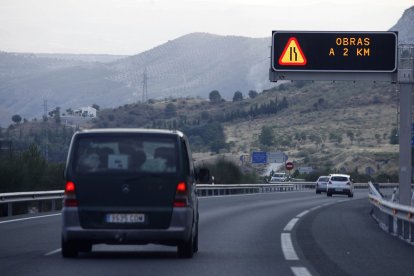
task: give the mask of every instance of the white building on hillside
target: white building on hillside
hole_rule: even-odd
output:
[[[90,106],[86,107],[82,107],[74,110],[74,115],[78,116],[87,117],[93,117],[93,118],[97,116],[97,110],[94,108]]]

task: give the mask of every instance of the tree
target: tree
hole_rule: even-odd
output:
[[[352,145],[355,137],[354,138],[354,133],[350,130],[348,130],[346,134],[350,140],[351,141],[351,145]]]
[[[242,92],[238,91],[237,90],[234,94],[233,98],[233,102],[240,101],[244,100],[243,99],[243,95]]]
[[[74,113],[73,109],[71,108],[67,108],[69,109],[66,109],[67,114],[69,115],[73,115]]]
[[[96,104],[93,104],[92,107],[96,109],[98,112],[100,110],[100,106]]]
[[[12,118],[11,118],[14,123],[19,124],[21,122],[22,118],[21,116],[16,114],[17,115],[13,115]]]
[[[393,128],[389,137],[389,140],[390,144],[394,145],[399,144],[399,141],[398,132],[397,128]]]
[[[60,107],[56,107],[56,108],[48,113],[48,115],[53,118],[54,118],[56,123],[60,123],[61,122],[60,113]]]
[[[177,115],[176,110],[176,108],[174,104],[172,103],[168,103],[165,108],[164,112],[166,117],[168,118],[171,117],[175,117]]]
[[[223,100],[219,92],[220,91],[214,90],[210,92],[209,96],[210,102],[217,103],[222,102]]]
[[[253,99],[257,97],[258,96],[258,92],[257,92],[254,90],[250,90],[248,95],[249,95],[250,98]]]
[[[263,126],[261,130],[261,132],[259,136],[259,142],[263,145],[271,146],[273,143],[273,131],[271,127],[267,126]]]

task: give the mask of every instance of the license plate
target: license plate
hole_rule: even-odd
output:
[[[123,223],[127,224],[130,223],[144,223],[145,221],[145,216],[144,214],[134,213],[126,213],[128,214],[122,213],[115,213],[111,214],[107,214],[106,217],[106,222],[109,223]]]
[[[335,191],[340,192],[344,191],[342,190],[344,189],[335,189]]]

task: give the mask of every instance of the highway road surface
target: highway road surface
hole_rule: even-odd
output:
[[[62,259],[60,252],[60,237],[61,217],[59,213],[42,214],[37,217],[16,217],[0,220],[0,275],[72,275],[198,275],[299,275],[414,275],[414,247],[386,233],[379,228],[369,214],[371,208],[367,199],[367,190],[355,191],[355,197],[316,195],[314,191],[288,192],[248,195],[210,197],[200,198],[199,252],[191,259],[177,259],[175,247],[153,245],[137,246],[94,245],[92,253],[82,254],[76,259]]]

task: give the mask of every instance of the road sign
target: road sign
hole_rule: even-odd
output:
[[[285,164],[285,168],[290,171],[291,170],[294,168],[294,164],[292,162],[288,162]]]
[[[272,47],[271,70],[275,71],[310,72],[395,72],[397,69],[397,47],[398,43],[397,34],[393,32],[297,32],[273,31],[272,40]]]
[[[268,163],[284,163],[287,159],[287,158],[285,159],[286,154],[284,152],[278,151],[280,152],[268,152],[268,154],[267,159]]]
[[[291,37],[287,43],[286,46],[279,59],[279,64],[283,66],[283,65],[302,66],[306,65],[306,58],[302,51],[302,50],[298,42],[295,37]]]
[[[267,152],[261,151],[259,152],[252,152],[252,163],[255,164],[266,164],[267,162]]]

